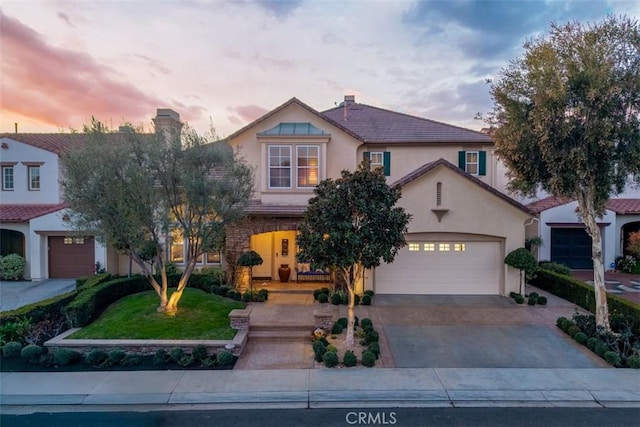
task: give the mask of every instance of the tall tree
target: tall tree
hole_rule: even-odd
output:
[[[202,137],[189,127],[185,127],[180,131],[145,134],[131,127],[123,127],[117,134],[94,119],[84,130],[88,140],[82,148],[71,151],[61,159],[65,172],[63,183],[65,201],[73,211],[73,221],[77,229],[92,232],[100,241],[121,249],[131,256],[160,298],[159,311],[174,313],[178,310],[178,303],[199,258],[210,249],[220,247],[224,238],[224,226],[242,218],[253,187],[253,171],[230,146],[217,140],[214,132]],[[176,289],[169,296],[165,246],[170,236],[182,240],[186,246],[183,271]],[[161,275],[158,281],[149,267],[149,254]]]
[[[403,208],[394,206],[401,196],[400,189],[388,186],[380,170],[371,171],[368,162],[363,162],[355,172],[343,171],[340,178],[323,180],[313,192],[317,195],[311,199],[299,228],[297,243],[299,248],[298,259],[302,261],[311,261],[322,268],[334,267],[342,280],[347,286],[349,295],[348,322],[346,341],[348,346],[354,346],[354,311],[356,283],[363,278],[364,270],[379,266],[381,261],[388,263],[392,262],[400,248],[405,245],[405,235],[410,218]]]
[[[592,241],[597,324],[609,329],[608,311],[605,287],[601,233],[597,221],[604,214],[606,203],[611,196],[623,192],[631,178],[639,179],[640,173],[640,35],[637,21],[624,17],[610,17],[601,22],[587,26],[574,22],[561,25],[551,24],[550,35],[524,43],[525,54],[500,71],[500,79],[490,87],[495,107],[487,119],[495,129],[496,152],[509,168],[511,189],[530,196],[540,188],[553,195],[577,200],[579,214]]]

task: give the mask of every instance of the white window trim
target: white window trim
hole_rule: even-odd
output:
[[[267,146],[267,188],[275,190],[292,189],[293,177],[292,175],[295,168],[293,154],[295,144],[271,144]],[[289,178],[290,186],[276,186],[278,187],[271,186],[271,173],[272,167],[270,162],[271,156],[271,148],[288,148],[290,155]],[[285,169],[281,166],[275,166],[272,168],[280,169]],[[296,179],[297,182],[297,176]]]
[[[15,188],[15,169],[13,165],[4,165],[6,166],[2,166],[2,190],[5,191],[13,191]],[[11,170],[11,187],[8,187],[6,178],[5,171],[9,171],[7,170]]]
[[[295,172],[296,170],[295,178],[295,182],[296,188],[303,189],[315,188],[319,184],[320,180],[320,163],[321,149],[320,145],[314,144],[304,144],[296,145],[294,144],[296,156],[295,159]],[[298,163],[299,156],[298,151],[301,148],[316,148],[317,152],[317,163],[318,163],[315,167],[317,171],[317,179],[318,183],[312,185],[300,186],[298,180],[298,171],[302,168],[307,169],[305,170],[312,169],[308,166],[300,166]]]
[[[27,168],[28,190],[31,191],[40,191],[41,187],[41,170],[40,165],[28,165]],[[38,185],[37,187],[33,186],[32,173],[32,171],[34,171],[37,170]]]
[[[479,175],[480,167],[480,152],[478,151],[465,151],[465,171],[470,174],[476,176],[474,175]],[[469,166],[474,164],[476,168],[476,172],[470,172],[469,170]],[[476,158],[475,162],[470,161],[469,158],[471,154],[475,154]]]
[[[384,171],[384,152],[382,151],[377,151],[373,152],[369,152],[369,156],[370,166],[373,171],[377,168],[378,168]],[[380,162],[374,162],[373,159],[374,156],[380,156]]]

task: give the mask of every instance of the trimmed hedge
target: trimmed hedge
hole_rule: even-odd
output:
[[[112,279],[112,275],[107,272],[91,276],[87,276],[80,278],[76,279],[76,291],[79,292],[89,289],[100,284],[108,281]]]
[[[0,313],[0,322],[12,322],[23,317],[31,318],[33,325],[48,318],[55,318],[61,316],[63,308],[67,306],[77,295],[75,291],[60,295],[35,303],[24,306],[17,309]]]
[[[68,323],[73,327],[80,327],[85,326],[101,315],[108,306],[126,296],[150,289],[150,285],[147,279],[142,276],[135,276],[130,278],[125,278],[115,279],[98,285],[81,292],[63,311]]]
[[[581,307],[593,313],[595,312],[595,293],[592,287],[579,280],[561,275],[557,274],[553,272],[540,269],[537,273],[536,277],[530,281],[530,284],[576,304]],[[640,305],[623,298],[607,293],[607,300],[609,312],[633,317],[634,333],[640,333]]]

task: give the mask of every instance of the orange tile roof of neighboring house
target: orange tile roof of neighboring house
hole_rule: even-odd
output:
[[[19,223],[26,222],[32,219],[54,212],[61,210],[66,206],[62,203],[58,204],[0,204],[0,222],[11,223]]]
[[[565,198],[553,196],[549,196],[542,199],[527,204],[527,207],[536,213],[540,213],[549,209],[562,205],[566,204],[575,200],[576,199],[570,198]]]
[[[615,199],[612,199],[607,202],[607,209],[614,211],[619,214],[640,214],[640,198],[630,199],[632,198],[627,199],[623,198],[619,198]]]
[[[487,184],[478,178],[466,172],[444,159],[440,158],[439,160],[428,163],[408,174],[391,185],[394,186],[404,186],[417,179],[421,176],[439,166],[443,166],[459,174],[473,182],[490,193],[503,200],[514,207],[534,216],[537,216],[537,212],[532,211],[529,207],[522,204],[516,200],[501,192]]]
[[[87,142],[87,135],[79,133],[8,133],[0,134],[0,138],[8,138],[38,148],[54,153],[59,155],[64,152],[81,146]]]

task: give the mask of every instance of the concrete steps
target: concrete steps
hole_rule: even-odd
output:
[[[248,337],[251,342],[269,342],[273,343],[290,342],[310,341],[313,329],[313,325],[271,325],[267,324],[257,325],[251,324]]]

